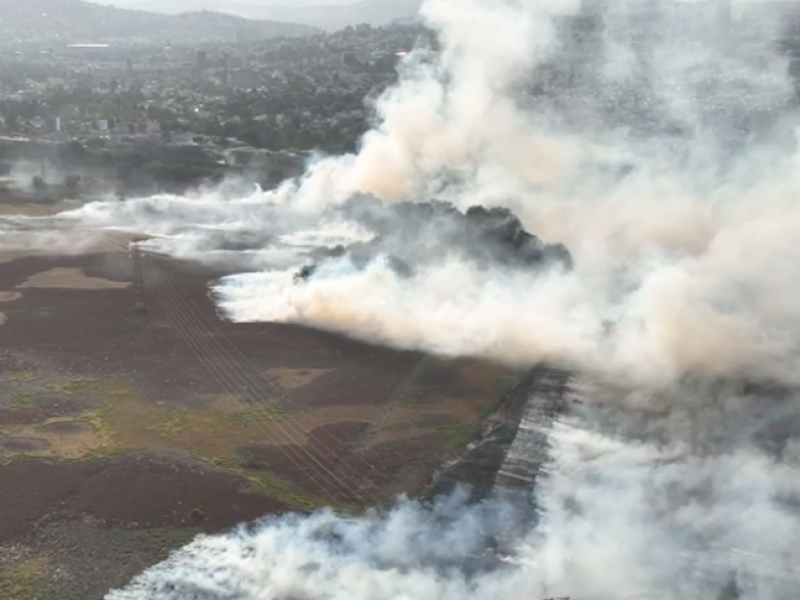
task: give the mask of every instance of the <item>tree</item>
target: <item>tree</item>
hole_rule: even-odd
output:
[[[65,182],[65,187],[68,195],[73,196],[77,196],[79,192],[79,187],[81,180],[80,175],[75,174],[71,174],[66,177]]]
[[[36,194],[40,196],[44,196],[48,191],[49,187],[45,180],[40,176],[38,175],[33,177],[32,184],[34,190]]]

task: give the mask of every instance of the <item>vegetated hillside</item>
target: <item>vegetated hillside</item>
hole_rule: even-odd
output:
[[[237,13],[256,18],[266,18],[283,21],[291,21],[319,27],[330,31],[361,23],[367,23],[374,26],[386,25],[394,21],[414,17],[419,11],[421,0],[363,0],[352,4],[309,6],[295,6],[287,2],[285,6],[268,7],[261,11],[241,12]]]
[[[195,10],[207,8],[251,18],[300,23],[332,31],[361,23],[368,23],[374,26],[386,25],[394,21],[412,19],[418,12],[422,0],[361,0],[357,2],[349,2],[345,0],[330,2],[307,0],[302,2],[287,0],[271,0],[259,3],[255,0],[174,0],[145,0],[136,7],[167,13],[175,13],[187,10],[190,5]]]
[[[54,44],[84,42],[169,42],[176,43],[226,41],[234,41],[239,31],[251,38],[306,35],[318,32],[314,28],[290,23],[252,20],[237,16],[206,11],[174,15],[169,15],[104,6],[82,0],[0,0],[0,38],[6,46],[17,43],[38,42]]]
[[[201,10],[214,10],[219,12],[249,16],[241,10],[253,9],[254,5],[257,10],[277,6],[282,7],[288,5],[300,7],[349,4],[352,0],[292,0],[290,4],[289,0],[105,0],[105,3],[124,8],[135,9],[171,14],[176,14]]]

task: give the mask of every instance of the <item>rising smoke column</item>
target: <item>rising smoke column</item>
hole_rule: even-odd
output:
[[[643,2],[614,3],[603,34],[576,61],[573,47],[563,41],[578,3],[428,0],[422,12],[443,43],[439,56],[422,49],[407,60],[401,82],[379,100],[376,128],[366,136],[358,155],[320,159],[299,179],[263,196],[261,202],[294,217],[301,228],[332,225],[332,215],[355,194],[371,194],[387,204],[441,198],[464,210],[475,205],[510,207],[544,243],[564,243],[572,256],[572,269],[514,270],[497,263],[481,267],[463,253],[440,253],[408,275],[399,274],[387,256],[377,255],[361,266],[346,258],[325,263],[304,281],[295,281],[298,264],[225,279],[215,288],[223,307],[233,319],[299,322],[385,343],[455,355],[483,355],[523,364],[549,359],[580,369],[592,384],[573,414],[554,426],[546,478],[538,490],[538,523],[521,522],[506,506],[467,506],[452,498],[432,510],[407,501],[388,513],[347,520],[325,512],[309,517],[289,516],[223,537],[201,538],[111,597],[115,600],[164,599],[486,599],[564,595],[587,600],[717,598],[776,600],[794,597],[798,585],[800,414],[796,383],[800,315],[794,298],[800,285],[797,143],[791,123],[795,112],[786,61],[767,45],[734,44],[713,27],[699,28],[691,45],[653,35],[631,36],[649,17],[653,31],[668,23],[636,10]],[[475,561],[494,533],[503,539],[500,562]],[[778,387],[768,393],[752,381]]]
[[[385,202],[428,200],[430,193],[465,210],[474,205],[511,207],[543,242],[565,244],[576,267],[567,273],[533,272],[522,276],[499,265],[487,271],[455,252],[442,252],[409,280],[398,281],[384,256],[357,270],[345,259],[320,269],[302,285],[292,285],[290,270],[234,277],[216,288],[223,308],[235,321],[276,320],[299,322],[405,348],[419,348],[452,355],[473,354],[523,362],[554,360],[668,386],[687,373],[720,376],[732,371],[796,381],[800,315],[792,304],[779,301],[800,287],[790,243],[797,229],[796,140],[788,124],[795,113],[786,62],[771,44],[737,46],[712,28],[706,36],[687,41],[636,34],[643,20],[658,18],[659,11],[641,16],[643,1],[615,3],[585,65],[569,40],[571,4],[560,2],[451,2],[432,0],[422,10],[429,24],[439,31],[444,50],[433,59],[423,50],[405,64],[405,77],[378,102],[379,126],[366,135],[358,155],[319,160],[299,182],[287,184],[270,197],[304,211],[325,211],[358,193],[371,193]],[[409,237],[409,245],[434,246],[424,231]],[[669,31],[669,21],[654,26]],[[754,291],[771,288],[769,296]]]

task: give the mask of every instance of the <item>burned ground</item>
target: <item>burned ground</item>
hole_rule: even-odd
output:
[[[93,600],[202,530],[215,532],[280,510],[309,508],[324,503],[350,510],[423,489],[441,463],[469,441],[479,420],[498,399],[509,374],[495,365],[474,361],[445,361],[415,353],[394,351],[295,326],[271,324],[235,324],[221,321],[208,295],[208,283],[228,272],[146,254],[131,254],[124,234],[109,234],[77,255],[47,255],[43,251],[0,253],[0,311],[5,316],[0,364],[0,596],[7,599],[54,598]],[[96,573],[88,584],[78,575],[83,571]]]

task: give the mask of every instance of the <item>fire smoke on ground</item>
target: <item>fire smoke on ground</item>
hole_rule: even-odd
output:
[[[505,560],[492,566],[472,560],[491,532],[516,518],[500,505],[466,507],[453,498],[431,511],[406,501],[389,514],[349,520],[322,513],[309,518],[287,517],[227,536],[200,539],[110,598],[254,598],[485,599],[555,595],[602,600],[642,597],[776,600],[791,597],[798,585],[790,565],[800,564],[799,404],[795,396],[800,350],[800,256],[795,248],[800,226],[796,100],[787,56],[778,52],[781,21],[765,19],[761,33],[751,30],[767,10],[761,3],[740,1],[705,24],[677,18],[704,3],[619,0],[599,9],[606,27],[598,31],[573,17],[603,3],[559,0],[426,0],[422,16],[441,38],[439,53],[420,47],[403,63],[400,83],[380,97],[375,124],[357,155],[317,158],[303,177],[274,191],[234,197],[221,191],[188,198],[163,197],[95,204],[63,216],[87,224],[127,227],[160,235],[154,244],[173,254],[210,258],[221,253],[243,256],[251,273],[226,278],[214,288],[222,308],[233,320],[299,322],[394,346],[454,355],[486,356],[521,365],[550,360],[579,370],[606,389],[553,429],[548,477],[537,491],[540,520],[506,534]],[[509,208],[470,230],[470,206]],[[744,382],[756,381],[782,389],[770,395]],[[406,203],[432,199],[445,203],[405,210]],[[584,24],[583,34],[570,41],[570,27]]]

